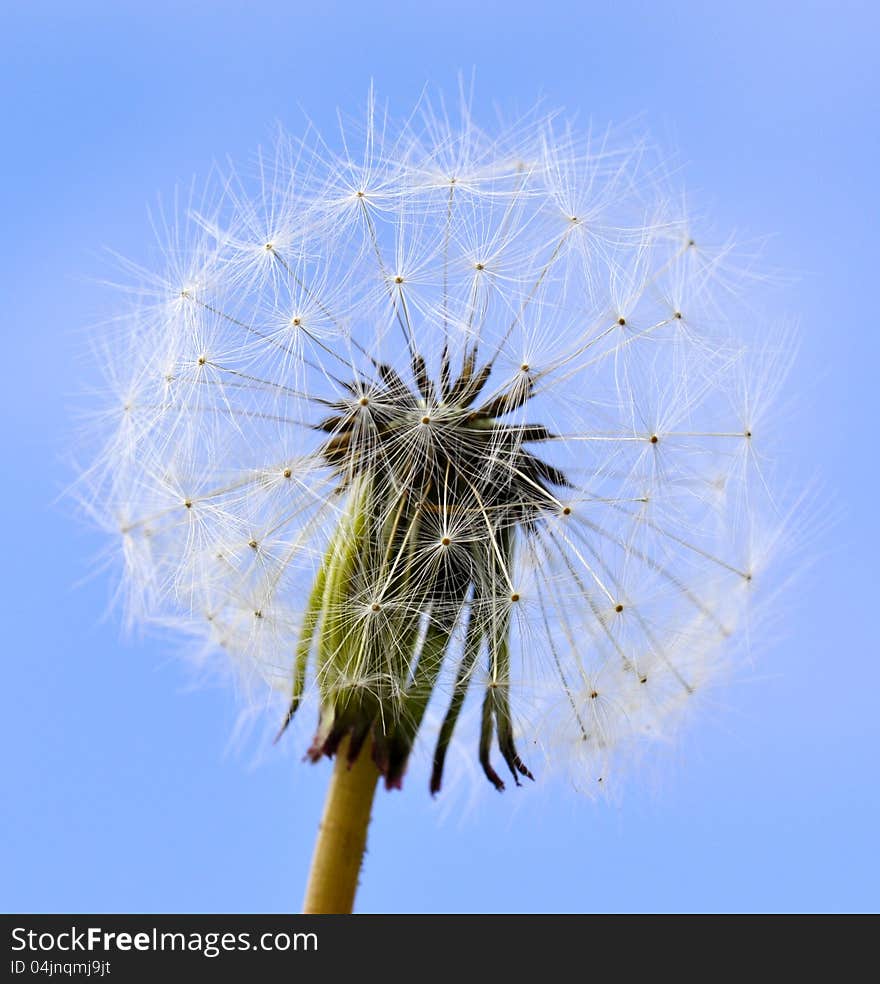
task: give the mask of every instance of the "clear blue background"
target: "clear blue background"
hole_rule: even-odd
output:
[[[359,112],[371,76],[399,112],[408,109],[427,80],[452,91],[459,69],[477,68],[477,115],[489,120],[493,100],[509,110],[529,106],[537,95],[599,123],[636,117],[685,161],[687,185],[708,192],[719,227],[774,234],[768,253],[776,265],[798,275],[772,302],[800,319],[803,341],[794,384],[796,414],[790,427],[795,482],[823,481],[817,513],[834,512],[834,527],[806,545],[815,565],[786,598],[786,632],[763,651],[750,682],[723,695],[727,711],[701,723],[658,786],[631,788],[619,804],[536,798],[535,790],[486,791],[469,819],[436,820],[442,809],[419,783],[379,801],[359,907],[366,911],[857,910],[878,909],[878,492],[878,135],[878,6],[874,3],[674,3],[447,0],[416,3],[90,3],[3,3],[0,18],[0,279],[4,366],[0,384],[3,686],[0,745],[3,762],[0,909],[15,911],[292,911],[298,907],[327,774],[282,751],[228,751],[237,706],[229,690],[190,688],[191,674],[161,641],[123,639],[117,615],[101,620],[111,586],[102,574],[78,587],[97,545],[56,497],[71,477],[64,461],[78,392],[90,381],[81,334],[114,300],[89,279],[107,274],[102,247],[140,256],[148,235],[145,206],[226,155],[245,161],[279,119],[295,132],[302,126],[301,104],[321,128],[332,128],[336,106]]]

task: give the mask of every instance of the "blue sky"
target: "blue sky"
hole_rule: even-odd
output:
[[[684,175],[721,227],[748,237],[770,234],[767,257],[789,275],[767,303],[800,325],[801,353],[791,384],[787,430],[793,484],[817,487],[803,555],[813,562],[781,602],[784,629],[764,644],[748,681],[735,685],[671,756],[658,782],[631,784],[620,802],[599,803],[517,789],[498,797],[487,787],[468,816],[449,815],[418,783],[378,801],[359,906],[361,911],[576,911],[877,910],[879,679],[876,623],[878,550],[876,377],[880,356],[874,294],[877,275],[878,68],[875,48],[880,13],[872,3],[672,3],[459,2],[286,5],[188,2],[50,4],[0,5],[4,55],[0,69],[3,333],[8,368],[0,394],[0,501],[7,517],[0,590],[5,630],[0,908],[6,911],[292,911],[299,905],[328,769],[300,764],[297,754],[230,742],[238,706],[228,689],[199,687],[166,640],[125,638],[117,612],[106,613],[113,582],[92,564],[97,544],[63,497],[78,396],[93,378],[82,344],[85,329],[111,310],[113,297],[94,281],[108,273],[105,246],[138,257],[149,234],[146,206],[226,156],[245,161],[278,119],[295,132],[307,115],[324,130],[334,125],[336,107],[358,111],[371,78],[397,111],[409,109],[426,82],[452,90],[458,71],[476,69],[476,115],[531,106],[537,96],[597,123],[636,120],[684,163]]]

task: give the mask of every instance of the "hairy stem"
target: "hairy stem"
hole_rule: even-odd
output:
[[[365,742],[355,762],[349,765],[348,754],[349,738],[345,738],[338,749],[314,851],[303,908],[303,912],[308,914],[351,913],[366,843],[374,795],[380,773],[372,759],[370,742]]]

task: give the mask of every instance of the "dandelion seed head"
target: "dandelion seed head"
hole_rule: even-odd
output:
[[[469,741],[479,770],[500,790],[499,757],[516,785],[538,773],[562,771],[587,790],[606,784],[645,744],[674,738],[698,696],[728,675],[764,581],[760,573],[779,542],[781,522],[765,435],[773,420],[767,409],[791,360],[792,339],[783,332],[777,346],[740,298],[732,244],[690,235],[691,222],[643,143],[586,133],[536,113],[491,133],[479,128],[463,104],[458,123],[428,105],[397,126],[371,100],[364,125],[346,126],[338,140],[282,138],[273,155],[259,155],[254,181],[230,173],[212,190],[154,222],[165,248],[165,271],[136,271],[135,302],[103,350],[110,398],[96,417],[97,448],[79,486],[88,512],[118,538],[129,617],[180,629],[235,666],[250,690],[267,687],[289,706],[285,726],[305,700],[319,710],[307,755],[314,759],[369,742],[390,789],[400,786],[415,742],[428,749],[433,793]]]

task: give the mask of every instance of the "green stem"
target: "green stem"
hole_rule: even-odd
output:
[[[348,762],[348,739],[344,739],[338,750],[315,846],[302,912],[309,914],[346,914],[352,912],[367,839],[367,833],[379,772],[372,760],[370,742],[365,743],[354,763]]]

